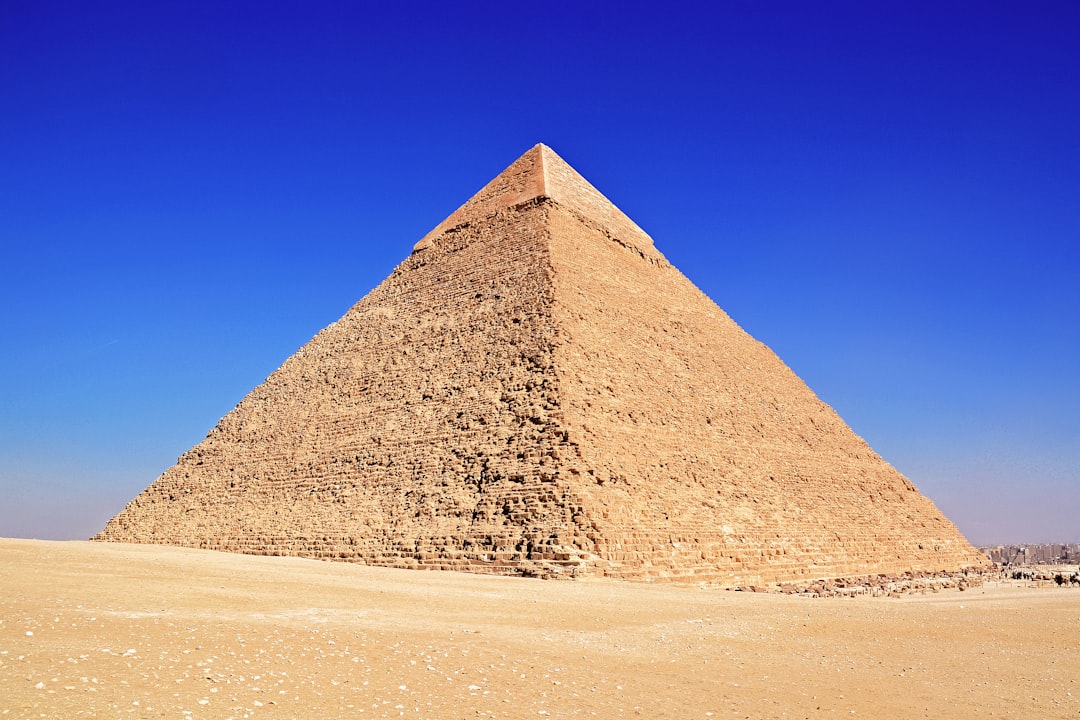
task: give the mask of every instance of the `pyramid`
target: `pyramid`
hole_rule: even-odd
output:
[[[293,555],[387,566],[506,574],[582,576],[754,585],[845,576],[955,570],[987,563],[927,497],[869,447],[766,346],[753,339],[663,257],[650,237],[549,148],[537,144],[423,238],[388,278],[298,351],[228,413],[208,435],[115,516],[94,540],[166,544],[256,554]]]

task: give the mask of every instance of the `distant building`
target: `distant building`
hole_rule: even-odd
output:
[[[1080,542],[1071,544],[1037,544],[985,546],[979,548],[992,562],[1004,565],[1068,564],[1080,564]]]

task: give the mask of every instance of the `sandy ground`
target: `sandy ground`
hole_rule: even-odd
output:
[[[601,581],[558,582],[383,569],[286,558],[264,558],[149,546],[0,540],[0,718],[478,718],[597,717],[744,718],[1080,718],[1080,590],[1000,584],[896,599],[867,597],[819,599]]]

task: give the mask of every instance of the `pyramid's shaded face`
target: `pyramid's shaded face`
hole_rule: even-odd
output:
[[[953,569],[985,562],[931,503],[859,438],[766,347],[754,340],[662,257],[646,234],[548,148],[538,144],[415,245],[414,251],[385,281],[295,354],[109,524],[97,539],[176,544],[262,554],[292,554],[388,565],[522,574],[601,575],[639,579],[679,579],[741,585],[835,576]]]

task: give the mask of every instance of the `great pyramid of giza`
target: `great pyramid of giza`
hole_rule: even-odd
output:
[[[258,554],[294,555],[399,567],[751,585],[857,575],[954,570],[987,562],[929,500],[872,450],[767,347],[747,334],[657,251],[650,237],[549,148],[537,144],[422,239],[386,280],[298,351],[224,417],[210,433],[109,522],[95,540],[167,544]]]

